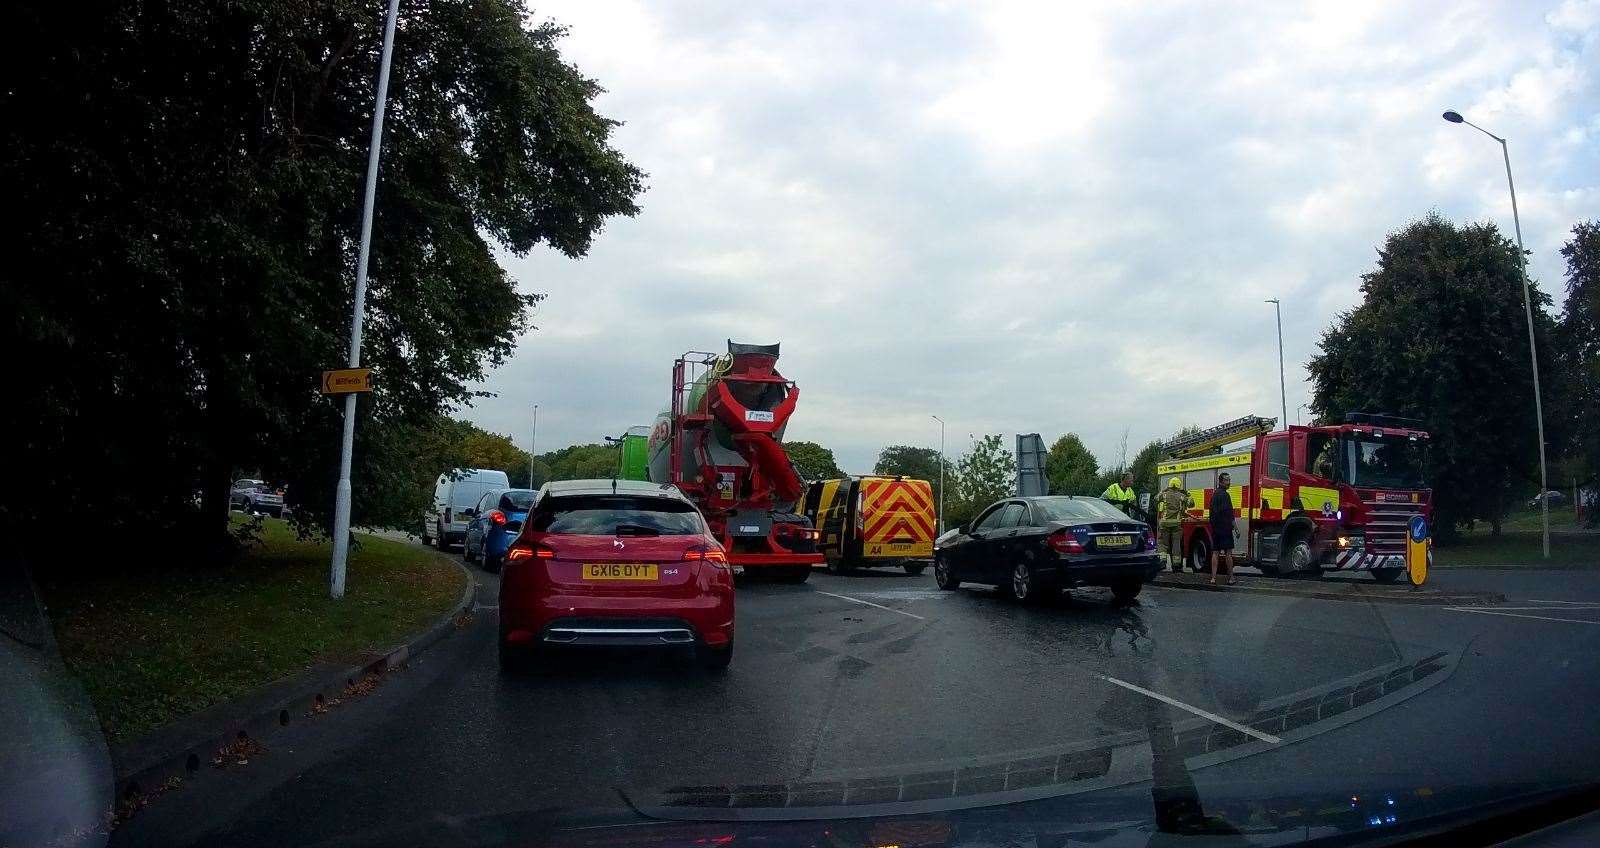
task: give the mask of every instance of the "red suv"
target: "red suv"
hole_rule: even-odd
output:
[[[544,650],[562,646],[690,647],[707,668],[726,669],[732,657],[734,626],[734,586],[724,551],[711,534],[699,510],[673,486],[624,480],[579,480],[547,483],[505,558],[499,596],[499,655],[503,669],[523,665]]]

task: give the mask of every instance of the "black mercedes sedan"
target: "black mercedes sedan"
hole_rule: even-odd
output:
[[[992,504],[969,523],[940,539],[934,550],[934,572],[940,589],[954,590],[964,582],[995,585],[1001,593],[1019,601],[1036,601],[1056,596],[1064,589],[1079,586],[1109,586],[1118,602],[1130,602],[1161,569],[1153,531],[1099,498],[1066,496],[1013,497]]]

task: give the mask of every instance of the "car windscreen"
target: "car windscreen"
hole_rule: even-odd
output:
[[[1095,498],[1063,498],[1041,498],[1033,502],[1036,514],[1045,521],[1127,520],[1128,516],[1105,501]]]
[[[1347,438],[1343,440],[1343,460],[1341,469],[1343,480],[1356,487],[1416,489],[1425,488],[1425,470],[1427,462],[1427,442],[1398,438]]]
[[[504,493],[499,500],[498,508],[503,511],[510,512],[525,512],[530,509],[535,498],[535,493],[531,491],[514,491]]]
[[[529,521],[533,531],[577,535],[694,535],[706,531],[699,512],[690,503],[674,498],[618,494],[609,495],[548,496],[541,501]]]

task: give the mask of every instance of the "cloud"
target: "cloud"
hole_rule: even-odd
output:
[[[1103,461],[1114,461],[1124,431],[1134,447],[1181,427],[1279,411],[1276,325],[1267,297],[1282,298],[1289,417],[1308,396],[1303,365],[1337,312],[1357,304],[1359,279],[1385,234],[1434,209],[1456,220],[1492,220],[1511,231],[1503,168],[1492,140],[1438,118],[1449,107],[1510,138],[1531,268],[1548,292],[1561,292],[1560,246],[1574,221],[1600,216],[1600,93],[1596,3],[1081,4],[600,2],[540,3],[534,14],[570,25],[564,54],[607,88],[597,107],[623,122],[616,144],[651,174],[639,218],[612,222],[582,261],[543,252],[503,261],[524,288],[549,295],[513,360],[492,374],[469,418],[526,442],[530,409],[539,402],[541,450],[598,438],[650,420],[667,401],[671,359],[689,349],[718,351],[726,339],[784,344],[780,368],[803,389],[789,435],[830,445],[847,471],[866,471],[886,443],[937,444],[935,413],[947,419],[951,452],[965,448],[966,433],[1078,432]]]

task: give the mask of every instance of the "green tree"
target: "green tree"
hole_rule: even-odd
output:
[[[1096,487],[1098,463],[1095,457],[1076,434],[1068,433],[1056,439],[1047,453],[1045,465],[1051,493],[1075,495],[1098,495],[1102,489]]]
[[[322,525],[331,511],[343,404],[314,393],[318,371],[345,362],[354,264],[383,16],[381,6],[350,0],[162,4],[115,2],[87,16],[67,5],[26,0],[10,7],[12,73],[0,96],[6,122],[0,147],[0,194],[29,214],[10,234],[0,290],[0,327],[15,361],[52,363],[14,380],[4,428],[18,439],[14,472],[70,503],[92,498],[113,525],[161,532],[188,518],[218,537],[230,476],[243,467],[287,483],[297,516]],[[353,500],[356,524],[385,520],[393,495],[383,487],[406,477],[404,440],[471,397],[470,386],[509,354],[535,303],[495,261],[496,248],[521,256],[541,244],[580,257],[608,217],[634,214],[643,175],[610,144],[615,123],[592,110],[601,88],[560,56],[560,27],[530,22],[514,0],[437,0],[401,6],[372,242],[362,361],[376,371],[376,392],[360,401]],[[47,503],[31,495],[0,500],[0,520],[30,526]],[[203,492],[204,510],[191,508],[196,488]]]
[[[1498,533],[1500,519],[1519,493],[1537,482],[1537,448],[1532,417],[1533,399],[1517,248],[1491,224],[1455,225],[1433,213],[1390,235],[1378,253],[1378,266],[1362,276],[1363,303],[1340,316],[1321,338],[1321,350],[1308,363],[1314,390],[1313,407],[1322,420],[1336,420],[1348,411],[1382,411],[1423,419],[1433,436],[1428,480],[1434,491],[1436,527],[1443,537],[1472,520],[1487,519]],[[1541,354],[1549,352],[1552,323],[1546,312],[1548,297],[1534,289],[1535,318]]]
[[[971,520],[986,506],[1011,494],[1015,486],[1016,463],[1014,456],[1004,448],[999,435],[986,435],[975,442],[972,448],[957,461],[956,490],[959,494],[947,507],[946,526]]]
[[[1138,493],[1158,493],[1161,482],[1157,478],[1156,468],[1162,458],[1161,441],[1152,441],[1139,450],[1131,462],[1129,468],[1135,479],[1134,488]]]
[[[538,460],[548,471],[548,478],[539,482],[581,479],[605,479],[613,477],[619,468],[619,448],[611,445],[587,444],[571,446],[539,456]]]
[[[468,423],[469,429],[464,440],[463,451],[467,467],[501,470],[506,473],[512,486],[521,488],[527,486],[529,471],[529,453],[516,447],[509,436],[488,432]]]
[[[799,470],[805,480],[837,479],[847,475],[838,467],[832,450],[813,442],[804,441],[784,442],[784,448],[791,461]]]
[[[1600,222],[1586,221],[1574,226],[1571,238],[1562,250],[1566,263],[1566,304],[1556,335],[1556,354],[1561,362],[1562,389],[1556,409],[1567,437],[1561,442],[1570,478],[1582,485],[1593,486],[1600,475],[1600,405]]]

